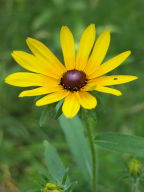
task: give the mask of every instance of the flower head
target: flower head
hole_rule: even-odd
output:
[[[139,160],[133,159],[129,162],[128,167],[130,174],[136,177],[137,176],[139,176],[142,170],[142,166]]]
[[[47,183],[45,187],[40,191],[43,192],[62,192],[63,191],[63,187],[57,184],[51,183]]]
[[[10,75],[6,77],[5,82],[11,85],[22,87],[30,87],[35,86],[36,88],[29,90],[24,91],[20,93],[19,97],[32,96],[47,95],[36,101],[36,105],[39,106],[50,104],[64,99],[62,110],[66,117],[71,118],[75,116],[78,112],[81,105],[83,108],[90,109],[95,108],[97,104],[97,99],[88,92],[93,91],[97,91],[112,94],[117,96],[121,95],[121,91],[108,87],[112,85],[127,83],[138,78],[136,76],[124,75],[117,75],[103,76],[117,67],[130,55],[131,51],[126,51],[103,63],[104,58],[107,52],[110,42],[110,32],[107,30],[103,31],[101,35],[98,38],[96,42],[95,41],[96,32],[95,25],[91,24],[86,28],[82,34],[79,44],[77,53],[76,55],[75,50],[74,39],[72,33],[67,26],[62,26],[60,33],[60,41],[62,49],[64,60],[65,66],[61,63],[53,53],[43,44],[37,40],[30,38],[26,40],[28,46],[33,54],[31,54],[21,51],[13,51],[12,55],[15,60],[19,64],[24,68],[32,72],[18,72]]]

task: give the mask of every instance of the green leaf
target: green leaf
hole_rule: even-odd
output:
[[[41,114],[39,121],[39,123],[40,127],[44,126],[46,123],[48,114],[48,110],[46,109],[44,109]]]
[[[1,145],[3,138],[3,133],[1,129],[0,131],[0,145]]]
[[[79,167],[82,174],[86,180],[90,179],[91,175],[91,156],[89,146],[86,138],[84,134],[84,127],[82,123],[78,117],[75,117],[71,119],[68,119],[63,116],[62,116],[58,119],[60,120],[60,124],[63,130],[67,140],[68,144],[73,155],[75,161]]]
[[[66,185],[65,184],[68,178],[68,173],[69,169],[67,168],[64,175],[63,174],[62,185]]]
[[[97,145],[105,149],[110,150],[116,152],[124,153],[128,153],[132,154],[136,156],[144,157],[144,139],[143,137],[128,135],[119,134],[111,133],[105,133],[103,134],[99,134],[95,137],[95,141],[96,145]]]
[[[75,185],[79,182],[76,181],[72,183],[68,188],[63,191],[65,192],[71,192],[74,186]]]
[[[55,105],[57,104],[52,104],[47,106],[42,110],[42,111],[39,121],[39,123],[40,127],[44,126],[50,117],[54,116],[55,112],[54,108],[55,110]]]
[[[66,170],[56,150],[48,141],[44,141],[45,155],[45,161],[49,172],[53,179],[59,184],[61,184],[66,171]],[[69,182],[68,179],[67,182]]]
[[[56,112],[55,119],[58,119],[62,114],[62,109],[63,101],[62,101],[58,102],[58,103],[56,107]]]

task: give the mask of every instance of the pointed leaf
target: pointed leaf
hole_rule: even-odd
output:
[[[63,174],[62,185],[65,185],[66,182],[68,177],[68,173],[69,169],[66,169],[65,172],[64,176]]]
[[[55,119],[58,119],[62,114],[62,109],[63,101],[62,101],[58,102],[58,103],[56,107],[56,112]]]
[[[61,184],[63,179],[63,177],[66,171],[62,162],[56,150],[49,142],[45,141],[44,140],[45,156],[45,160],[48,170],[50,174],[53,178],[53,179],[57,181],[58,184]]]
[[[105,149],[117,152],[124,153],[128,153],[132,154],[136,156],[144,157],[144,139],[143,137],[128,135],[119,134],[111,133],[106,133],[102,134],[98,134],[95,138],[95,144]]]
[[[88,177],[91,177],[91,156],[89,146],[86,138],[84,134],[84,127],[82,123],[78,117],[75,117],[71,119],[68,119],[63,116],[62,116],[58,119],[60,120],[60,124],[63,130],[67,140],[68,144],[73,155],[75,161],[79,167],[83,175],[86,180],[90,178]]]

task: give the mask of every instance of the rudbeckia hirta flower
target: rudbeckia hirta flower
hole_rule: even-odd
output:
[[[89,92],[94,91],[102,92],[112,94],[117,96],[121,95],[121,91],[108,87],[112,85],[127,83],[138,78],[136,76],[124,75],[117,75],[103,76],[107,73],[111,71],[117,67],[130,55],[131,51],[126,51],[103,63],[104,58],[107,52],[110,42],[110,34],[109,30],[104,30],[95,43],[96,31],[95,24],[90,24],[83,32],[80,40],[78,48],[77,53],[75,53],[75,46],[74,39],[72,33],[67,26],[62,26],[60,33],[60,41],[64,59],[64,66],[51,51],[43,44],[37,40],[31,38],[27,38],[26,42],[33,54],[31,54],[21,51],[13,51],[12,54],[13,57],[19,65],[31,72],[17,72],[6,77],[5,82],[9,84],[14,86],[25,87],[37,87],[30,90],[26,90],[20,93],[19,97],[33,96],[37,96],[44,95],[42,98],[36,101],[36,106],[41,106],[57,102],[64,99],[62,110],[65,116],[69,118],[73,117],[79,112],[80,106],[86,109],[91,109],[96,107],[97,101],[95,97]]]

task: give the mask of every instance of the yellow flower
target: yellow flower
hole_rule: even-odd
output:
[[[103,63],[102,63],[105,56],[107,52],[110,42],[110,34],[109,30],[105,30],[98,38],[95,44],[96,30],[94,24],[90,24],[83,32],[79,44],[77,54],[75,52],[75,48],[74,39],[72,33],[67,26],[62,26],[60,33],[60,41],[62,49],[64,60],[65,66],[61,63],[53,53],[43,44],[37,40],[31,38],[27,38],[26,42],[33,54],[31,54],[21,51],[13,51],[12,54],[13,57],[19,65],[32,72],[18,72],[10,75],[6,77],[5,82],[11,85],[22,87],[29,87],[34,86],[38,87],[33,89],[24,91],[20,93],[19,97],[32,96],[47,95],[40,99],[36,101],[36,106],[40,106],[50,104],[64,99],[62,110],[66,117],[71,118],[75,116],[78,112],[81,106],[86,109],[91,109],[96,107],[97,103],[97,99],[88,92],[91,91],[97,91],[112,94],[118,96],[122,95],[120,91],[107,86],[126,83],[137,79],[137,76],[122,75],[118,75],[102,76],[111,71],[117,67],[130,55],[131,51],[126,51],[122,53]]]

